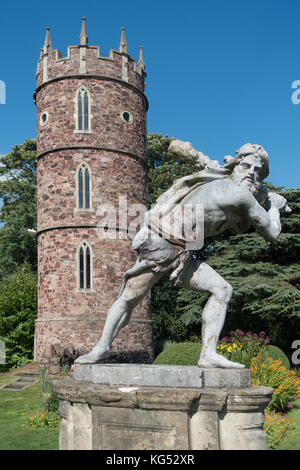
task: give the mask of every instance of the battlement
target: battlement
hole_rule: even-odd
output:
[[[62,57],[61,51],[52,49],[52,45],[50,37],[50,29],[47,27],[45,42],[40,55],[36,72],[37,86],[43,85],[44,83],[65,77],[81,77],[96,76],[110,78],[114,80],[119,80],[137,88],[139,91],[144,92],[146,75],[145,70],[145,66],[143,58],[142,48],[140,45],[140,50],[138,64],[127,52],[127,44],[125,36],[125,29],[122,28],[121,40],[119,50],[111,49],[108,57],[104,57],[100,55],[100,46],[89,46],[86,31],[85,18],[83,18],[79,45],[72,45],[67,47],[67,57]]]

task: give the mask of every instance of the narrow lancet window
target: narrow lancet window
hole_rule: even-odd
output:
[[[86,208],[90,208],[90,177],[88,168],[85,168],[85,206]]]
[[[80,168],[78,176],[78,182],[79,200],[79,208],[83,208],[83,174],[82,168]]]
[[[88,91],[85,87],[81,87],[77,92],[76,99],[75,104],[76,102],[76,110],[75,114],[76,124],[76,132],[91,132],[91,100],[90,95]]]
[[[77,202],[76,207],[83,210],[87,209],[91,209],[92,204],[91,203],[91,177],[90,170],[86,163],[82,163],[78,168],[76,174],[76,180],[77,192],[76,190],[77,198]]]
[[[88,246],[86,249],[86,280],[85,278],[86,284],[86,288],[89,289],[91,288],[91,271],[90,254],[90,250]]]
[[[78,261],[77,259],[78,267],[78,289],[86,291],[92,289],[92,253],[90,248],[87,242],[83,242],[80,246],[77,255]]]
[[[78,95],[78,130],[82,130],[83,128],[82,123],[83,111],[82,113],[83,108],[82,103],[82,93],[81,91]]]
[[[84,252],[82,246],[80,249],[80,270],[79,268],[80,274],[80,289],[84,289]]]
[[[84,130],[89,130],[89,98],[87,93],[85,90],[84,95]]]

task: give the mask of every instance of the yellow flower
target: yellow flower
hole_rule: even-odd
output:
[[[35,418],[31,417],[30,416],[30,420],[33,420]]]
[[[228,352],[232,352],[232,347],[230,345],[227,350]]]

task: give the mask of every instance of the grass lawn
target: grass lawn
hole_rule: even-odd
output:
[[[290,413],[289,412],[289,417],[293,418],[294,419],[296,424],[294,430],[289,432],[287,435],[281,442],[277,449],[278,450],[300,450],[300,398],[298,398],[295,402],[294,406]]]
[[[24,390],[10,391],[0,390],[0,450],[58,450],[58,428],[26,428],[22,426],[24,419],[18,412],[23,412],[27,415],[35,414],[39,412],[39,398],[38,385],[36,384]],[[15,374],[0,374],[0,386],[11,381]]]

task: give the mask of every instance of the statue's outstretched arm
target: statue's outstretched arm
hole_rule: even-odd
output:
[[[290,213],[291,211],[285,198],[275,193],[268,193],[268,200],[269,206],[267,211],[252,197],[241,198],[240,201],[242,203],[243,213],[255,228],[260,235],[267,241],[272,242],[276,241],[281,232],[280,212]]]
[[[203,169],[208,165],[211,167],[219,167],[220,165],[217,160],[212,160],[206,155],[199,151],[195,150],[190,142],[185,142],[177,139],[172,141],[168,149],[168,155],[170,158],[190,163],[197,166],[201,169]]]

